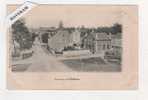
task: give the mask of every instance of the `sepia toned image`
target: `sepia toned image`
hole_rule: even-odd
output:
[[[99,9],[95,6],[91,8],[97,8],[92,11],[86,11],[85,7],[79,10],[68,9],[73,7],[66,6],[62,6],[58,8],[53,6],[51,7],[47,7],[49,9],[37,15],[37,12],[35,11],[25,18],[19,19],[12,25],[11,30],[12,34],[11,54],[11,66],[13,72],[40,72],[65,71],[63,72],[71,71],[86,72],[93,71],[100,72],[98,71],[108,72],[112,72],[112,71],[116,72],[121,71],[122,55],[122,47],[121,43],[122,39],[122,25],[121,21],[122,19],[121,12],[111,12],[111,14],[102,12],[102,11],[98,12]],[[110,23],[106,23],[106,17],[110,17],[109,19]],[[43,7],[37,8],[42,11]],[[51,11],[50,8],[55,9]],[[84,18],[85,16],[90,18]],[[45,13],[49,13],[48,15]],[[77,5],[76,8],[77,9]]]
[[[11,25],[8,30],[9,35],[8,36],[8,46],[9,44],[8,55],[8,88],[19,89],[85,89],[104,89],[122,89],[119,84],[118,88],[114,84],[113,88],[110,86],[112,83],[106,87],[106,85],[102,86],[103,85],[102,81],[98,87],[99,84],[92,85],[91,82],[99,82],[100,77],[102,77],[100,81],[104,78],[105,82],[110,82],[114,75],[111,74],[117,74],[118,76],[115,75],[116,79],[121,78],[122,74],[126,74],[130,71],[134,71],[128,74],[130,75],[134,75],[134,82],[129,86],[133,88],[137,87],[137,45],[135,41],[137,40],[137,7],[135,6],[99,5],[45,5],[39,5],[20,18]],[[16,10],[19,5],[9,5],[7,8],[9,14]],[[90,82],[86,86],[82,86],[83,82]],[[22,81],[17,83],[13,86],[15,82],[12,82],[12,80],[17,81]],[[42,82],[35,86],[37,80]],[[58,81],[64,82],[61,85]],[[131,36],[135,33],[135,38]],[[108,76],[112,77],[108,81]],[[136,31],[133,34],[133,28]],[[73,83],[75,87],[71,88]],[[131,45],[133,45],[133,49],[131,49]],[[66,84],[63,80],[67,80]],[[21,84],[19,88],[17,84]],[[133,61],[130,61],[133,56]],[[40,77],[35,75],[39,75],[42,74]],[[44,75],[43,82],[41,76],[43,77]],[[65,85],[69,83],[68,87]],[[132,38],[134,43],[131,42]],[[85,81],[82,79],[88,79]],[[135,53],[132,51],[134,49]],[[76,83],[72,81],[77,81]],[[75,86],[77,84],[80,86]],[[99,77],[99,73],[101,74]]]

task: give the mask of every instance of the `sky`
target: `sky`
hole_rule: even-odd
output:
[[[31,28],[48,27],[57,27],[60,21],[62,21],[64,25],[64,27],[79,27],[83,25],[86,27],[93,27],[106,26],[110,26],[114,24],[115,23],[122,23],[123,11],[125,8],[124,6],[109,6],[91,5],[38,5],[38,6],[34,8],[25,15],[22,17],[25,18],[26,24],[27,26]],[[15,10],[18,6],[14,5],[10,5],[6,8],[8,8],[8,14],[9,14]]]

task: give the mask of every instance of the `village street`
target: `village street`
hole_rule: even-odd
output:
[[[57,58],[53,55],[49,53],[47,49],[43,47],[41,43],[37,40],[36,41],[33,46],[33,50],[34,52],[32,56],[32,57],[18,61],[14,62],[12,65],[12,71],[19,72],[58,72],[81,71],[116,71],[121,70],[119,66],[120,65],[114,64],[109,63],[109,65],[104,62],[101,58],[97,57],[85,57],[81,58],[81,59],[77,57],[76,58],[74,57],[69,59],[63,58],[61,60],[61,57]]]
[[[12,71],[19,72],[58,72],[81,71],[105,71],[103,72],[110,71],[120,71],[121,69],[120,65],[119,64],[111,63],[107,62],[100,57],[100,54],[90,55],[90,54],[86,56],[76,57],[70,57],[66,58],[62,56],[56,57],[56,56],[51,54],[44,46],[45,46],[37,37],[34,42],[32,47],[33,53],[31,57],[24,59],[19,60],[17,61],[13,61],[12,64]]]
[[[15,63],[16,66],[12,68],[15,68],[11,70],[13,70],[17,72],[18,71],[37,72],[48,72],[53,71],[51,72],[58,71],[70,71],[70,69],[65,65],[61,62],[60,62],[57,60],[56,59],[54,56],[49,53],[45,52],[45,51],[41,45],[41,44],[37,39],[34,43],[33,48],[34,53],[33,53],[32,57],[16,62]]]
[[[69,71],[71,70],[62,63],[56,60],[56,58],[52,55],[48,53],[48,54],[42,49],[41,45],[35,45],[35,50],[32,60],[33,61],[31,66],[26,70],[29,71],[36,71],[34,72],[39,71],[44,71],[42,72],[49,71],[47,72],[53,71],[51,72],[58,71]]]

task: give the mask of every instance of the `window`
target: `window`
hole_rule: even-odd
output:
[[[106,47],[105,43],[103,46],[103,50],[105,50],[105,45]]]
[[[107,48],[108,49],[110,49],[110,45],[108,43]]]

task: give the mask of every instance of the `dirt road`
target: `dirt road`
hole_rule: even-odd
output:
[[[46,53],[42,48],[40,44],[36,44],[35,46],[34,44],[33,50],[34,48],[34,53],[32,59],[32,64],[28,67],[27,71],[35,72],[38,71],[42,71],[40,72],[44,71],[42,72],[48,71],[46,72],[53,71],[51,72],[58,71],[68,71],[72,70],[70,69],[65,65],[57,60],[53,55],[49,54]]]

